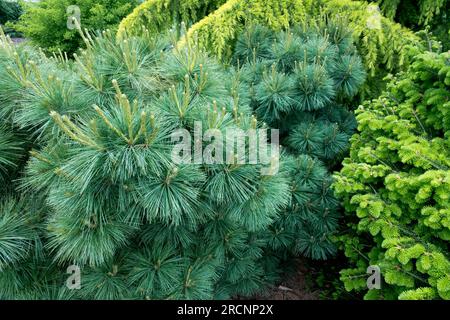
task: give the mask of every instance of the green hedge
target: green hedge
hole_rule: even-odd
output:
[[[24,6],[25,12],[14,26],[17,30],[21,32],[35,44],[41,47],[48,52],[57,52],[60,50],[70,53],[74,53],[79,47],[83,46],[83,41],[77,29],[70,30],[67,26],[68,19],[67,8],[72,5],[76,5],[80,8],[81,16],[81,27],[96,31],[98,30],[102,31],[108,28],[116,29],[121,20],[129,14],[138,3],[138,0],[43,0],[38,3],[30,3]]]

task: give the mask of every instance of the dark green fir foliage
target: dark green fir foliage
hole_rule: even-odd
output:
[[[237,41],[234,57],[236,68],[235,76],[240,82],[233,89],[241,93],[241,103],[250,104],[258,119],[272,127],[280,129],[282,143],[291,157],[292,197],[288,209],[272,229],[272,245],[276,248],[286,246],[296,253],[315,259],[325,259],[336,251],[329,237],[338,229],[339,207],[330,187],[332,182],[329,175],[329,169],[335,166],[345,154],[349,145],[349,140],[356,127],[356,121],[348,106],[365,80],[364,68],[355,50],[349,33],[343,27],[329,23],[327,29],[315,28],[295,28],[291,30],[277,33],[260,26],[249,28]]]
[[[233,88],[241,84],[219,65],[190,43],[181,50],[171,50],[174,42],[162,37],[143,36],[118,40],[107,32],[95,37],[84,33],[86,49],[71,62],[63,55],[46,58],[31,48],[15,47],[4,36],[1,42],[2,68],[0,74],[2,105],[1,112],[8,116],[10,125],[29,132],[34,145],[20,189],[24,197],[4,198],[0,203],[0,239],[0,299],[211,299],[253,294],[274,282],[283,270],[280,265],[293,251],[321,258],[324,250],[318,247],[309,227],[302,222],[301,215],[312,214],[318,206],[336,206],[328,192],[329,176],[324,166],[306,154],[297,158],[282,154],[280,159],[272,157],[269,164],[177,164],[173,162],[171,133],[176,129],[185,129],[192,134],[195,120],[202,124],[203,130],[216,129],[223,133],[229,128],[252,129],[265,127],[251,114],[251,109]],[[81,290],[68,290],[66,268],[74,264],[81,268]],[[305,209],[300,214],[284,210],[293,200]],[[334,224],[334,219],[328,217],[325,224],[316,216],[323,230]],[[313,203],[307,199],[309,194],[317,194]],[[263,168],[276,174],[262,175]]]
[[[356,111],[359,125],[358,134],[353,136],[350,156],[344,160],[342,170],[336,174],[335,191],[344,201],[346,215],[345,221],[348,227],[338,238],[341,248],[353,266],[341,271],[341,278],[347,290],[364,292],[366,299],[402,299],[413,300],[450,299],[450,200],[450,54],[427,52],[416,56],[408,71],[392,78],[385,93],[376,100],[368,101]],[[380,290],[367,290],[367,266],[379,266],[383,281]]]
[[[427,30],[428,37],[433,36],[438,39],[443,47],[444,51],[450,49],[450,36],[449,32],[450,18],[450,1],[446,0],[398,0],[394,1],[386,0],[371,0],[372,2],[376,2],[385,16],[398,22],[414,31]]]

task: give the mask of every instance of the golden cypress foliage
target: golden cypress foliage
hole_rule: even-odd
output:
[[[157,32],[169,28],[180,21],[184,21],[187,23],[194,23],[216,9],[227,0],[147,0],[134,9],[135,10],[120,23],[118,30],[118,34],[121,38],[125,33],[132,34],[139,34],[143,28],[147,29],[151,32]]]
[[[188,30],[187,37],[198,37],[199,45],[220,58],[229,56],[231,45],[245,25],[254,23],[264,25],[275,30],[280,30],[305,19],[307,14],[306,5],[311,6],[312,0],[283,0],[277,1],[253,0],[246,1],[238,0],[229,0],[217,10],[197,23]],[[182,39],[179,45],[181,46],[186,42]]]

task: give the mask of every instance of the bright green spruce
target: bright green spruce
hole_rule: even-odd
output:
[[[370,265],[379,265],[384,282],[380,290],[369,290],[364,297],[370,299],[450,299],[450,73],[450,56],[449,52],[440,54],[428,52],[417,56],[407,72],[393,78],[385,93],[377,99],[367,102],[357,110],[358,129],[359,133],[352,138],[350,157],[344,160],[343,169],[336,174],[335,191],[345,203],[348,231],[339,238],[342,247],[353,267],[341,271],[341,278],[347,290],[367,291],[366,282],[366,268]]]

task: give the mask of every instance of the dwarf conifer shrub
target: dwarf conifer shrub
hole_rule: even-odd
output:
[[[363,291],[366,299],[450,299],[450,267],[449,252],[450,230],[449,210],[450,172],[450,112],[450,55],[427,52],[416,56],[408,71],[392,79],[385,93],[377,99],[366,103],[357,110],[358,132],[352,139],[350,157],[344,160],[342,171],[336,174],[335,191],[345,203],[348,231],[338,237],[342,249],[354,267],[341,271],[341,278],[347,290]],[[379,266],[383,281],[380,290],[367,290],[365,274],[368,266]]]
[[[32,48],[15,47],[4,35],[0,43],[1,64],[0,83],[2,101],[1,112],[8,116],[8,125],[26,132],[33,145],[24,175],[14,189],[14,195],[2,196],[0,203],[0,243],[0,298],[5,299],[166,299],[197,299],[228,298],[237,294],[249,295],[274,282],[283,271],[282,265],[294,252],[325,259],[329,254],[322,246],[331,246],[325,234],[336,222],[333,216],[318,216],[311,224],[303,218],[305,214],[314,215],[316,208],[337,205],[327,186],[332,182],[324,164],[309,156],[272,155],[267,162],[255,164],[242,163],[238,150],[231,153],[231,163],[208,162],[180,163],[173,160],[174,142],[172,132],[182,129],[204,148],[210,145],[211,139],[193,136],[196,126],[222,133],[230,129],[252,130],[268,128],[252,115],[252,109],[236,89],[241,83],[191,42],[182,50],[176,50],[174,41],[148,34],[117,40],[110,31],[96,37],[83,33],[86,48],[72,61],[63,55],[48,58]],[[72,290],[66,285],[68,267],[81,272],[81,289]],[[303,199],[306,210],[287,210],[293,198]],[[312,234],[320,228],[322,234]]]
[[[23,143],[23,137],[18,136],[14,131],[5,124],[0,124],[0,191],[4,192],[8,185],[19,169],[21,161],[24,156],[26,152]]]
[[[343,20],[346,25],[352,30],[352,37],[363,60],[365,68],[371,79],[364,90],[366,94],[372,97],[377,96],[385,83],[382,78],[388,73],[395,73],[404,69],[410,58],[406,53],[405,47],[409,46],[422,47],[423,45],[420,40],[414,33],[380,14],[379,10],[375,10],[375,6],[365,1],[345,0],[321,0],[317,1],[305,0],[289,0],[275,1],[253,0],[249,1],[241,0],[229,0],[215,11],[191,27],[188,32],[189,37],[198,37],[200,45],[217,56],[227,58],[231,56],[235,42],[247,25],[260,24],[275,30],[283,30],[300,23],[307,24],[314,20],[320,21],[324,16],[337,21]]]
[[[21,130],[12,122],[10,104],[10,98],[14,97],[17,98],[16,86],[14,81],[8,82],[11,78],[8,76],[9,64],[8,60],[9,54],[13,51],[6,52],[5,48],[0,48],[0,81],[2,84],[0,90],[0,178],[0,199],[5,192],[11,189],[14,180],[19,177],[19,174],[26,160],[27,149],[29,148],[29,141],[26,137],[25,132]],[[0,28],[0,39],[7,40],[1,29]],[[20,59],[19,56],[15,56],[14,59]]]
[[[448,4],[448,0],[430,1],[432,0],[420,0],[415,2],[408,0],[398,1],[376,0],[387,17],[394,19],[394,18],[398,17],[401,22],[405,22],[404,21],[412,18],[406,18],[406,11],[401,12],[400,10],[409,9],[410,16],[412,12],[412,17],[419,17],[418,23],[421,25],[427,25],[440,14],[445,12]]]
[[[427,29],[431,35],[437,37],[441,42],[445,50],[448,50],[450,45],[450,36],[449,32],[450,18],[449,14],[450,10],[450,1],[446,0],[421,0],[417,1],[407,0],[396,1],[382,0],[371,0],[380,5],[381,10],[386,17],[390,18],[415,31]]]

